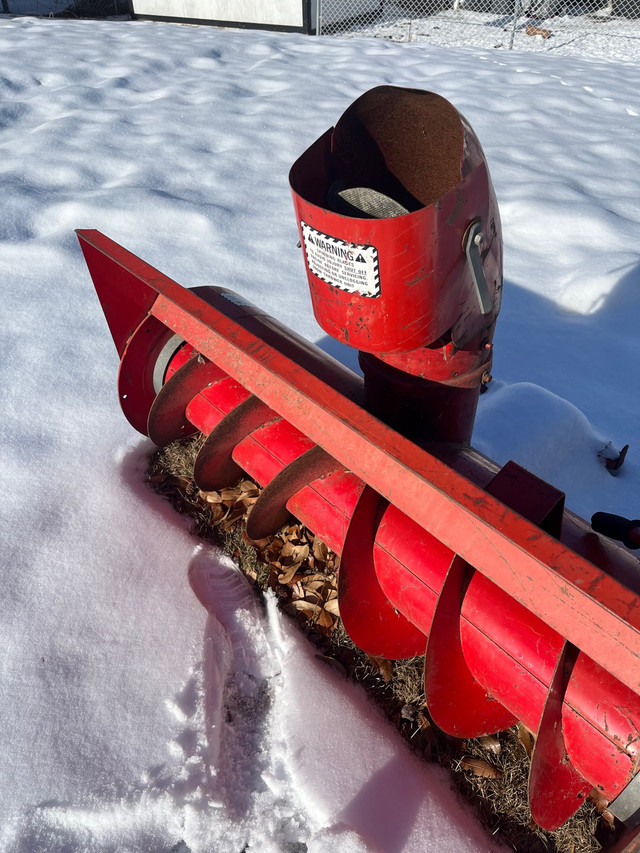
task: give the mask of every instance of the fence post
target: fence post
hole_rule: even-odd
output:
[[[520,11],[521,0],[514,0],[514,6],[513,21],[508,48],[510,50],[514,49],[513,48],[516,26]]]

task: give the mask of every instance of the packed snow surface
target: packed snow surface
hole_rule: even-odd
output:
[[[1,619],[0,850],[12,853],[39,851],[173,851],[199,853],[324,851],[397,853],[487,851],[495,849],[437,768],[418,764],[361,693],[321,663],[269,602],[265,610],[254,603],[234,565],[190,536],[187,524],[141,483],[150,442],[134,433],[119,411],[116,390],[117,357],[72,229],[96,227],[184,285],[218,284],[236,290],[320,346],[337,352],[313,321],[287,181],[289,166],[365,89],[384,83],[431,89],[450,99],[472,124],[484,146],[501,207],[505,243],[506,291],[495,340],[494,381],[481,401],[474,444],[500,462],[513,458],[567,491],[567,506],[586,516],[600,509],[637,516],[640,509],[640,397],[638,383],[640,300],[639,66],[576,59],[362,40],[345,41],[134,22],[58,21],[0,18],[1,273],[0,328],[2,615]],[[617,479],[607,473],[597,453],[628,445],[632,448]]]

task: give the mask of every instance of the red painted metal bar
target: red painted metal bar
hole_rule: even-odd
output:
[[[108,320],[118,293],[124,294],[138,323],[147,312],[193,346],[439,540],[634,690],[640,690],[640,610],[637,596],[594,565],[504,505],[438,459],[396,433],[339,391],[229,317],[223,293],[211,306],[95,230],[77,232]],[[121,321],[113,337],[118,346],[138,324]],[[117,294],[108,294],[114,281]]]

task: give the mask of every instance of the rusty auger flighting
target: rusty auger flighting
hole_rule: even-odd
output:
[[[610,809],[631,827],[640,822],[640,564],[633,554],[564,508],[564,494],[512,462],[501,468],[469,446],[478,397],[491,369],[493,335],[502,289],[502,239],[498,210],[485,158],[472,128],[447,100],[428,92],[383,86],[365,93],[293,164],[290,180],[316,320],[329,335],[359,350],[363,379],[228,290],[207,286],[188,291],[95,230],[77,233],[121,361],[117,389],[129,423],[160,446],[198,431],[207,436],[195,465],[195,481],[202,490],[220,489],[248,474],[264,488],[248,519],[248,535],[257,540],[278,530],[292,513],[341,555],[338,607],[346,629],[356,644],[369,653],[395,660],[425,653],[425,690],[430,714],[441,729],[458,737],[482,736],[521,722],[537,735],[528,785],[532,812],[538,825],[553,830],[571,816],[594,786],[611,802]],[[638,547],[640,522],[600,518],[600,529]]]

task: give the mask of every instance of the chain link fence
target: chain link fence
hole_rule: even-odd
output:
[[[632,40],[634,53],[640,44],[640,0],[347,0],[318,0],[318,32],[325,35],[378,37],[400,42],[424,41],[443,46],[465,46],[541,51],[566,47],[565,52],[615,59],[626,57]]]

